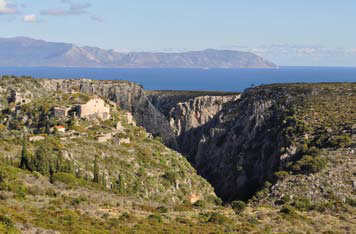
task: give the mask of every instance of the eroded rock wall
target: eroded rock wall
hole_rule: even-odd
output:
[[[241,96],[213,97],[198,97],[183,103],[178,103],[171,110],[168,115],[172,127],[176,134],[180,152],[187,156],[200,175],[206,178],[214,187],[217,194],[225,200],[246,199],[256,192],[273,173],[279,168],[281,160],[280,155],[280,149],[287,145],[281,132],[282,123],[285,112],[288,111],[288,104],[292,98],[288,93],[282,90],[264,89],[252,89],[245,92]]]

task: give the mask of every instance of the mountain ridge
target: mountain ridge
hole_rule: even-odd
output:
[[[51,42],[24,37],[16,37],[12,38],[0,38],[0,66],[33,67],[39,66],[58,67],[86,67],[131,68],[276,68],[277,66],[261,57],[249,52],[208,49],[200,51],[191,51],[178,53],[156,52],[137,52],[121,53],[114,50],[107,50],[96,47],[80,46],[71,43]]]

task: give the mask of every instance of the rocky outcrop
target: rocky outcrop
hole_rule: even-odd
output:
[[[106,120],[110,118],[110,109],[109,105],[107,105],[103,99],[99,98],[93,98],[86,103],[78,106],[78,113],[80,118],[98,118],[102,120]]]
[[[265,180],[274,173],[280,164],[279,151],[284,144],[283,136],[279,134],[283,112],[275,109],[276,104],[280,98],[287,97],[285,93],[266,90],[257,91],[255,90],[249,90],[242,95],[241,99],[229,103],[222,108],[215,116],[212,120],[197,128],[191,129],[180,136],[178,140],[181,152],[189,157],[190,161],[197,169],[200,174],[211,182],[219,196],[226,200],[245,199],[251,196],[259,187],[263,185]],[[283,108],[286,104],[279,106]]]
[[[181,91],[174,95],[170,94],[165,94],[162,92],[155,92],[155,94],[149,94],[149,99],[157,109],[163,113],[169,122],[171,128],[174,132],[175,136],[178,137],[190,130],[201,126],[212,120],[222,109],[226,103],[233,102],[240,98],[240,94],[234,94],[228,95],[222,94],[218,96],[216,94],[208,95],[210,92],[202,93],[196,96],[192,94],[183,94]]]

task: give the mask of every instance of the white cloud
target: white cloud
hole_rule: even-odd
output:
[[[88,14],[87,9],[91,7],[91,4],[89,3],[75,3],[70,0],[62,0],[61,2],[68,5],[68,8],[65,9],[61,8],[57,8],[47,9],[40,11],[41,15],[61,16],[75,15]]]
[[[96,15],[92,15],[91,17],[90,15],[90,19],[94,21],[96,21],[102,23],[104,21],[102,17]]]
[[[23,21],[26,22],[30,23],[34,23],[38,22],[37,16],[34,14],[29,14],[31,15],[26,15],[23,17]]]
[[[0,15],[9,14],[16,14],[18,12],[17,8],[15,4],[11,4],[6,0],[0,0]]]

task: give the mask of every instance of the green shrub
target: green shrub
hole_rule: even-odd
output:
[[[72,186],[78,185],[78,180],[73,174],[60,172],[61,173],[55,173],[53,176],[53,178],[54,182],[58,181],[66,184]]]
[[[332,148],[333,147],[340,148],[344,148],[351,145],[352,144],[352,140],[350,136],[345,134],[341,136],[336,136],[331,138],[329,141],[329,142]]]
[[[306,198],[298,198],[300,199],[296,199],[291,205],[300,211],[309,211],[314,209],[315,207],[313,203],[312,203],[310,199]]]
[[[322,156],[314,156],[306,155],[304,156],[292,166],[292,171],[296,172],[294,173],[310,174],[319,172],[324,168],[325,168],[327,164],[327,160],[326,159],[321,157]]]
[[[207,198],[207,201],[214,204],[218,206],[222,205],[223,202],[222,202],[221,198],[211,195],[210,194]]]
[[[167,179],[171,184],[175,184],[177,178],[177,174],[174,172],[166,172],[163,176],[163,178]]]
[[[4,225],[9,228],[13,228],[14,226],[14,224],[12,220],[6,216],[4,215],[0,215],[0,223]]]
[[[206,203],[202,200],[200,200],[196,201],[193,205],[196,207],[198,207],[202,208],[206,207]]]
[[[221,214],[217,213],[213,212],[215,213],[211,213],[211,215],[209,219],[208,220],[209,223],[213,223],[222,225],[223,224],[227,222],[228,220],[229,219],[225,216]]]
[[[161,223],[163,222],[162,217],[158,214],[152,214],[148,216],[148,219],[154,221]]]
[[[276,176],[278,180],[282,180],[286,178],[289,174],[287,171],[279,171],[275,173],[275,177]]]
[[[353,207],[356,207],[356,199],[348,198],[346,198],[346,203]]]
[[[289,215],[295,215],[296,213],[295,209],[292,207],[288,205],[284,205],[286,206],[283,206],[280,210],[281,213]]]
[[[246,207],[246,203],[242,201],[238,200],[239,201],[233,201],[231,204],[232,209],[234,210],[235,214],[240,214],[244,211]]]
[[[164,206],[161,206],[156,209],[159,213],[167,213],[168,212],[168,208]]]
[[[52,188],[47,188],[45,192],[46,195],[52,197],[56,197],[57,195],[56,191]]]

